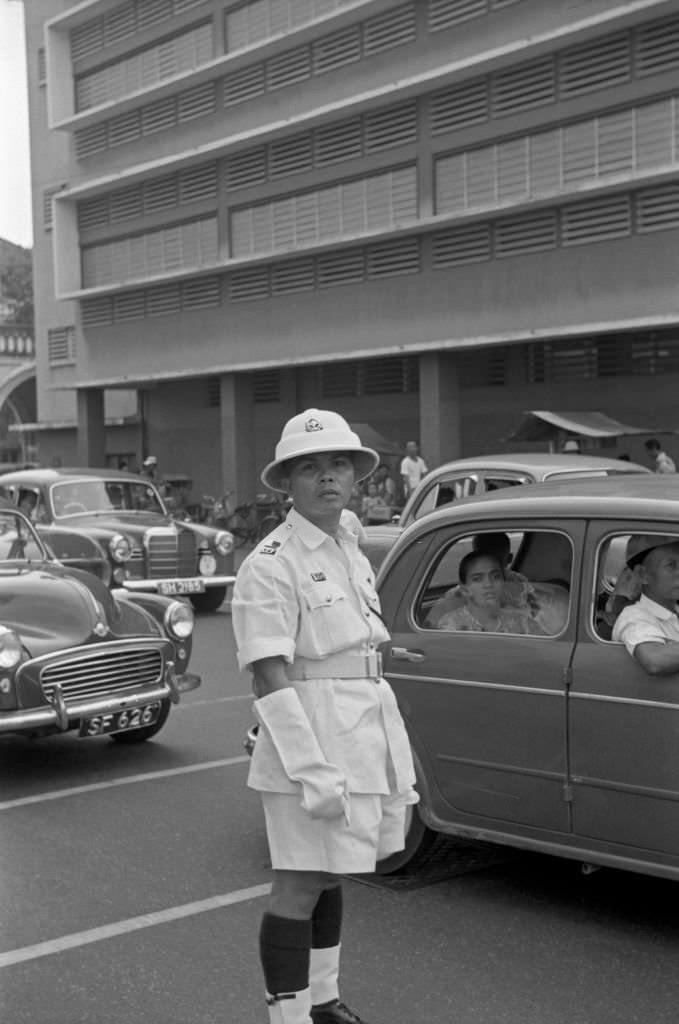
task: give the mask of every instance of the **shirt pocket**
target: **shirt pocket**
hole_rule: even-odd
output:
[[[321,656],[343,650],[356,645],[359,641],[358,632],[360,625],[356,620],[356,615],[344,591],[336,584],[329,581],[309,587],[302,591],[303,605],[302,630],[305,634],[305,648],[309,644],[313,652]]]

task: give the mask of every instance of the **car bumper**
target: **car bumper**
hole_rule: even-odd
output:
[[[235,575],[216,575],[209,577],[197,577],[182,579],[126,579],[120,583],[120,587],[130,591],[156,592],[165,596],[189,596],[200,593],[209,588],[229,586],[235,582]]]
[[[22,709],[0,713],[0,734],[26,730],[55,728],[60,731],[66,731],[78,720],[97,716],[169,699],[174,703],[178,703],[183,693],[193,690],[201,685],[201,677],[193,673],[175,674],[173,663],[167,663],[163,682],[142,692],[122,696],[108,695],[102,698],[70,703],[67,705],[57,686],[53,703],[36,708]]]

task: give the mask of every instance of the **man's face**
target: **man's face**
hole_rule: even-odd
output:
[[[289,473],[288,490],[293,500],[295,509],[313,522],[340,513],[350,500],[355,479],[355,469],[350,455],[342,452],[330,452],[298,457],[292,463]]]
[[[504,575],[499,559],[492,555],[480,555],[470,563],[465,583],[460,586],[465,597],[472,603],[485,608],[491,609],[499,605],[504,585]]]
[[[408,442],[406,447],[407,449],[407,454],[412,458],[416,458],[418,454],[418,445],[414,442]]]
[[[653,549],[646,557],[643,563],[638,570],[644,594],[651,599],[668,607],[672,607],[679,599],[679,541]]]

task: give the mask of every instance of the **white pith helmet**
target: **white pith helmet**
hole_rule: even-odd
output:
[[[372,473],[379,463],[379,455],[372,449],[362,446],[359,436],[352,430],[344,418],[335,412],[311,408],[294,416],[285,425],[275,451],[275,459],[262,470],[261,479],[266,486],[276,490],[282,490],[283,467],[286,462],[299,456],[335,451],[350,453],[355,467],[355,480],[359,481]]]

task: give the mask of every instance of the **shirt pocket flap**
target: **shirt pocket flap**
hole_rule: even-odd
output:
[[[346,596],[343,590],[337,584],[330,581],[324,581],[305,588],[303,594],[308,607],[311,611],[325,607],[331,607],[340,601],[345,600]]]

